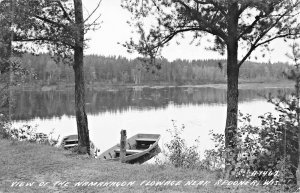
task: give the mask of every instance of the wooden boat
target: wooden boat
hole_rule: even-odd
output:
[[[128,163],[134,164],[135,163],[143,163],[147,161],[162,151],[159,149],[158,142],[161,136],[158,134],[137,134],[132,137],[126,140],[126,151],[125,162]],[[109,149],[102,153],[98,158],[105,160],[114,161],[120,161],[120,145],[118,144]]]
[[[76,147],[77,145],[78,147],[78,135],[68,135],[70,136],[65,136],[62,140],[60,145],[59,146],[65,149],[71,149]],[[94,144],[94,143],[90,141],[90,151],[91,155],[93,153],[95,157],[97,157],[100,151]]]

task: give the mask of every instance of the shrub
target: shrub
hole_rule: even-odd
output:
[[[165,145],[167,149],[166,153],[165,151],[164,153],[167,159],[170,163],[176,167],[189,168],[194,168],[199,165],[200,161],[200,156],[198,152],[198,147],[199,146],[195,145],[189,147],[181,136],[181,135],[184,130],[185,126],[183,124],[179,129],[177,126],[174,120],[172,120],[173,125],[173,129],[166,130],[170,133],[171,137],[171,141]],[[198,142],[197,139],[196,142]]]
[[[291,164],[288,154],[292,153],[294,148],[292,143],[293,139],[291,134],[289,134],[295,127],[290,120],[288,120],[286,116],[282,115],[278,118],[275,118],[271,113],[267,113],[259,117],[262,123],[258,126],[251,126],[251,117],[249,114],[243,115],[241,112],[239,120],[240,125],[237,131],[237,147],[236,149],[238,156],[235,162],[235,170],[232,174],[237,178],[243,178],[254,179],[263,181],[272,179],[275,176],[255,176],[249,175],[254,171],[268,171],[272,172],[279,171],[280,175],[276,176],[276,180],[282,183],[286,184],[288,180],[293,178],[291,172]],[[204,162],[208,163],[208,168],[215,170],[223,169],[225,165],[225,153],[226,151],[224,141],[224,134],[214,134],[211,130],[212,139],[215,144],[215,148],[205,152],[205,158]]]
[[[57,144],[58,140],[59,139],[53,139],[52,137],[53,131],[49,133],[49,135],[42,133],[36,132],[36,126],[24,125],[22,127],[16,128],[11,128],[11,125],[7,125],[1,129],[1,136],[4,138],[20,141],[26,141],[30,142],[39,143],[48,144],[53,146]]]

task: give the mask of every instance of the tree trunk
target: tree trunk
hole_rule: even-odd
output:
[[[236,146],[236,139],[235,139],[237,131],[238,107],[238,83],[239,69],[237,65],[237,57],[236,55],[237,51],[233,52],[232,54],[231,50],[230,52],[228,52],[228,62],[227,74],[228,78],[227,87],[227,115],[226,119],[225,136],[225,147],[230,151],[227,157],[226,158],[226,169],[225,169],[227,173],[226,175],[227,179],[230,175],[230,172],[234,169],[235,161],[237,156],[235,152]]]
[[[238,13],[237,15],[238,8],[236,3],[232,3],[230,6],[230,11],[232,12],[228,21],[228,28],[227,51],[227,78],[228,76],[227,83],[227,112],[225,132],[225,146],[228,151],[226,155],[225,166],[225,178],[231,178],[231,173],[234,169],[235,163],[237,157],[236,146],[237,120],[238,108],[238,79],[239,75],[238,56],[238,43],[237,39]]]
[[[2,84],[1,89],[4,89],[3,92],[0,97],[1,102],[0,105],[0,112],[4,115],[6,120],[4,121],[11,121],[12,109],[13,93],[11,88],[13,81],[13,72],[11,60],[12,54],[12,48],[13,32],[11,29],[14,23],[14,2],[15,1],[11,0],[9,1],[10,5],[9,15],[6,16],[7,17],[6,19],[4,13],[4,18],[0,19],[0,21],[2,25],[0,29],[0,43],[1,41],[0,48],[0,80]]]
[[[298,127],[294,127],[296,128],[291,128],[285,129],[285,136],[284,134],[285,139],[283,140],[286,151],[285,154],[286,155],[290,156],[290,158],[288,159],[284,158],[288,161],[290,161],[290,164],[288,168],[287,169],[290,174],[287,174],[286,181],[285,183],[291,188],[296,186],[297,184],[297,174],[299,159],[299,150]],[[296,133],[296,137],[295,135]]]
[[[85,87],[83,67],[83,60],[84,54],[83,56],[84,36],[84,24],[82,8],[82,0],[74,0],[75,18],[76,27],[75,38],[74,59],[74,63],[73,67],[75,76],[75,104],[76,116],[78,136],[78,141],[79,153],[86,153],[90,154],[89,134],[87,116],[85,110]]]
[[[297,172],[299,164],[299,155],[300,145],[299,141],[300,137],[299,122],[300,122],[299,105],[300,98],[299,94],[300,78],[298,74],[297,74],[295,78],[295,84],[296,104],[296,117],[297,123],[298,125],[294,128],[295,130],[285,132],[290,135],[286,137],[287,141],[285,141],[285,145],[290,149],[289,151],[291,163],[291,167],[290,170],[292,174],[292,177],[288,183],[288,185],[295,186],[297,185]],[[299,67],[300,66],[296,65],[296,73],[299,73]]]
[[[1,83],[0,88],[2,91],[0,97],[0,113],[4,115],[4,117],[0,118],[0,122],[4,122],[12,120],[11,119],[11,99],[12,99],[10,95],[11,94],[10,87],[11,82],[10,81],[11,76],[10,75],[10,63],[11,51],[10,53],[11,46],[11,42],[10,35],[7,29],[0,29],[0,39],[3,43],[0,47],[0,81]]]

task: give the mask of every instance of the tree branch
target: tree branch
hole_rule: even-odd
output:
[[[257,16],[256,16],[254,21],[239,35],[238,39],[242,37],[243,35],[251,33],[250,29],[251,29],[256,25],[259,20],[265,17],[279,17],[279,20],[283,17],[287,16],[292,17],[298,14],[299,13],[297,13],[293,15],[288,15],[289,12],[294,8],[299,5],[299,2],[298,2],[290,8],[286,10],[286,12],[280,15],[271,15],[271,11],[270,10],[264,14],[262,12]],[[240,14],[249,6],[254,2],[249,2],[245,4],[242,6],[239,12],[240,12]],[[273,6],[273,7],[279,4],[281,2],[277,2],[277,3],[270,5]]]
[[[191,8],[186,4],[180,0],[175,0],[175,2],[178,2],[180,4],[191,13],[192,13],[196,16],[192,17],[191,15],[192,19],[193,19],[197,21],[200,26],[199,27],[200,30],[205,31],[213,35],[219,36],[221,39],[226,40],[226,36],[224,32],[216,27],[212,25],[212,24],[200,17],[198,17],[199,12],[198,12]],[[204,25],[201,25],[202,24]]]
[[[200,29],[197,27],[193,27],[195,28],[190,28],[177,30],[163,38],[163,39],[160,44],[161,45],[155,46],[158,47],[167,43],[178,34],[181,33],[189,31],[193,31],[198,30]]]
[[[250,25],[246,27],[246,29],[242,32],[241,33],[238,37],[239,40],[243,35],[249,34],[247,33],[251,33],[252,30],[250,29],[254,29],[253,28],[257,23],[258,21],[264,17],[262,13],[259,14],[259,15],[255,17],[255,19]]]
[[[68,18],[67,19],[70,23],[74,23],[74,21],[72,20],[67,12],[64,7],[62,3],[60,2],[62,1],[57,0],[59,1],[56,1],[61,9],[62,9],[63,13],[64,13],[64,17]]]
[[[84,23],[88,21],[92,15],[96,12],[100,5],[102,1],[103,0],[99,0],[99,1],[96,7],[92,12],[87,18],[87,19],[84,20]],[[97,20],[99,17],[101,16],[97,17]]]
[[[299,36],[300,34],[296,33],[298,34],[288,33],[287,34],[283,34],[275,36],[274,37],[264,41],[258,44],[257,43],[257,47],[261,46],[262,45],[270,42],[274,40],[275,39],[282,38],[290,36]]]
[[[92,23],[88,24],[86,24],[84,28],[85,28],[85,30],[91,29],[89,28],[94,25],[94,26],[98,25],[96,24],[97,20],[102,16],[100,14]]]
[[[280,20],[288,14],[291,10],[291,9],[295,7],[294,5],[293,7],[287,10],[281,15],[276,20],[271,26],[261,33],[260,34],[256,40],[252,43],[250,48],[246,55],[243,58],[239,63],[238,66],[240,67],[243,63],[251,54],[256,48],[271,41],[275,39],[286,37],[292,35],[297,35],[295,34],[288,33],[286,34],[280,34],[276,35],[272,38],[268,38],[270,39],[264,41],[260,43],[259,42],[268,32],[278,24]]]
[[[283,34],[275,36],[266,40],[255,45],[253,44],[247,53],[239,63],[238,66],[240,67],[243,63],[251,54],[256,48],[262,45],[270,42],[274,40],[279,38],[283,38],[289,36],[297,35],[300,36],[300,34],[296,34],[288,33],[287,34]]]
[[[37,16],[39,15],[34,15],[34,17],[36,17],[38,19],[50,24],[55,25],[61,27],[65,27],[63,28],[67,27],[65,25],[51,20],[45,17]]]
[[[224,7],[223,7],[215,1],[213,0],[202,1],[198,0],[194,0],[197,4],[206,5],[212,5],[225,16],[227,15],[225,11],[224,12]]]
[[[211,0],[207,0],[207,1],[220,11],[223,15],[224,16],[226,16],[227,15],[225,11],[223,10],[225,10],[224,7],[223,7],[215,1]]]
[[[44,37],[38,37],[34,38],[28,38],[24,39],[20,38],[15,38],[14,41],[17,42],[28,42],[43,41],[45,42],[46,41],[55,43],[60,42],[65,45],[70,46],[68,47],[74,48],[74,45],[71,44],[66,41],[63,41],[59,39],[56,39],[56,40],[52,38]]]

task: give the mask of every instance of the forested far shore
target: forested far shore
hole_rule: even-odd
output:
[[[163,83],[172,84],[195,84],[218,83],[226,83],[227,78],[226,75],[226,60],[182,60],[180,59],[170,62],[165,59],[156,61],[161,65],[161,69],[153,68],[147,68],[140,59],[136,59],[130,60],[124,57],[113,56],[109,57],[96,55],[87,55],[84,59],[84,71],[86,83],[91,84],[98,82],[109,84],[159,84]],[[27,76],[24,81],[28,83],[37,83],[41,85],[55,85],[65,83],[74,83],[74,74],[72,66],[66,65],[62,63],[57,63],[47,54],[40,54],[36,56],[29,54],[24,54],[22,58],[22,64],[31,74],[36,76]],[[287,63],[263,63],[247,61],[240,69],[240,80],[247,82],[271,82],[285,80],[284,72],[290,67]]]

